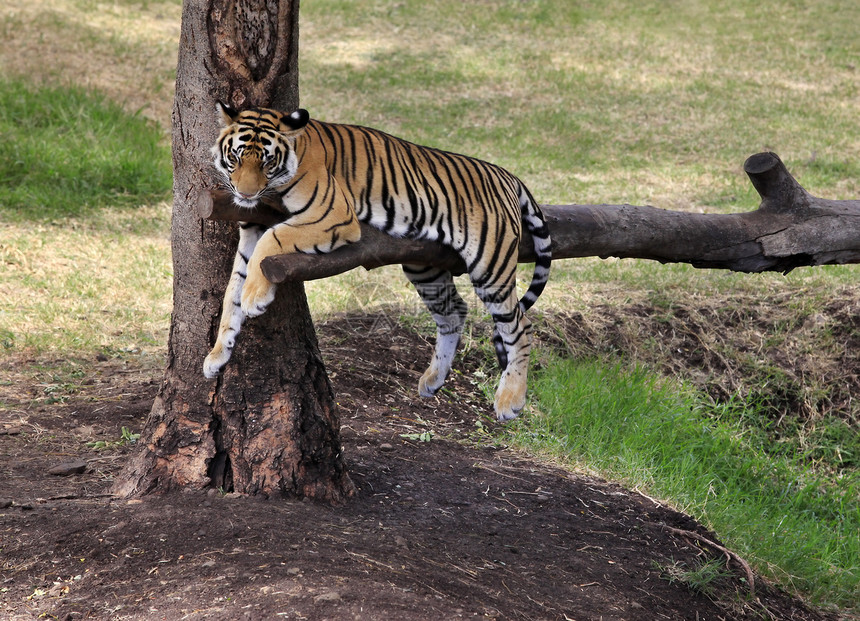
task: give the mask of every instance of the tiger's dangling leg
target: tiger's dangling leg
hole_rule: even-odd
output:
[[[296,225],[281,223],[267,230],[257,244],[248,262],[246,279],[241,292],[241,310],[248,318],[262,315],[274,299],[277,286],[266,279],[261,268],[262,261],[268,257],[293,253],[324,254],[344,245],[358,241],[362,233],[357,220],[350,212],[345,219],[331,226],[318,226],[316,221],[311,225]]]
[[[498,421],[507,421],[516,418],[525,405],[526,397],[529,356],[531,345],[531,323],[522,311],[516,296],[516,290],[513,286],[507,287],[502,291],[475,285],[475,291],[489,311],[494,322],[494,342],[499,362],[503,365],[502,372],[495,395],[494,407]],[[513,273],[509,282],[513,282]]]
[[[240,222],[240,231],[239,242],[232,269],[232,274],[223,299],[222,312],[216,342],[204,362],[203,372],[205,377],[212,379],[218,376],[231,357],[237,337],[241,329],[245,316],[240,307],[242,291],[246,276],[247,264],[258,242],[266,230],[265,226]]]
[[[443,384],[448,374],[459,343],[468,308],[466,303],[457,292],[451,273],[438,268],[413,265],[402,265],[403,271],[415,288],[424,303],[432,315],[437,326],[437,335],[435,349],[432,361],[419,380],[419,394],[423,397],[433,396]]]

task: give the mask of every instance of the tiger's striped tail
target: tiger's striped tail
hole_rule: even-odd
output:
[[[523,312],[527,311],[537,300],[543,291],[548,281],[552,257],[551,246],[551,240],[549,230],[540,208],[527,188],[522,186],[520,192],[520,200],[522,219],[525,228],[531,235],[533,239],[536,258],[532,280],[528,289],[519,302],[520,308]]]

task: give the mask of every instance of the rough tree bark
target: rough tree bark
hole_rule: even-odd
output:
[[[788,271],[800,266],[853,263],[860,263],[860,200],[829,200],[813,197],[794,179],[775,153],[759,153],[747,159],[744,168],[763,200],[756,211],[736,214],[698,214],[664,210],[648,206],[620,205],[544,205],[543,209],[552,236],[553,260],[590,256],[651,259],[663,262],[685,262],[700,268],[720,268],[743,272]],[[327,255],[284,255],[265,260],[262,267],[268,279],[278,283],[327,277],[360,266],[370,269],[387,264],[409,263],[435,265],[462,274],[463,264],[453,251],[433,242],[394,239],[366,225],[362,225],[362,241]],[[216,219],[237,219],[240,213],[225,196],[214,193],[200,196],[197,207],[201,217]],[[281,214],[274,208],[261,207],[254,215],[241,217],[269,225],[282,220]],[[531,239],[526,232],[520,247],[520,262],[528,262],[534,259]]]
[[[297,107],[298,0],[184,0],[173,121],[174,196],[172,242],[174,269],[174,303],[165,376],[140,439],[138,451],[115,482],[114,493],[125,497],[188,487],[212,487],[254,495],[299,495],[337,503],[354,491],[340,456],[339,426],[330,385],[324,369],[301,283],[281,286],[276,300],[266,316],[248,323],[228,368],[219,380],[205,380],[201,367],[216,331],[221,299],[228,280],[236,244],[236,227],[232,223],[201,221],[194,207],[211,185],[211,147],[217,135],[216,99],[238,106],[259,105],[290,109]]]

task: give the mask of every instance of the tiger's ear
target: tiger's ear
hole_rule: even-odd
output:
[[[286,135],[297,135],[308,124],[310,117],[308,111],[304,109],[300,108],[289,114],[282,114],[281,121],[287,128]]]
[[[239,112],[228,105],[218,101],[216,104],[216,111],[218,115],[219,122],[223,128],[231,125],[235,122]]]

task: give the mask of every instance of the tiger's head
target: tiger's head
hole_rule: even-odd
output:
[[[296,173],[298,163],[294,148],[297,136],[302,133],[309,119],[308,111],[302,109],[286,114],[268,108],[255,108],[237,111],[219,102],[216,108],[222,128],[215,146],[211,148],[215,167],[222,176],[233,195],[235,204],[245,208],[253,208],[266,193],[288,183]]]

